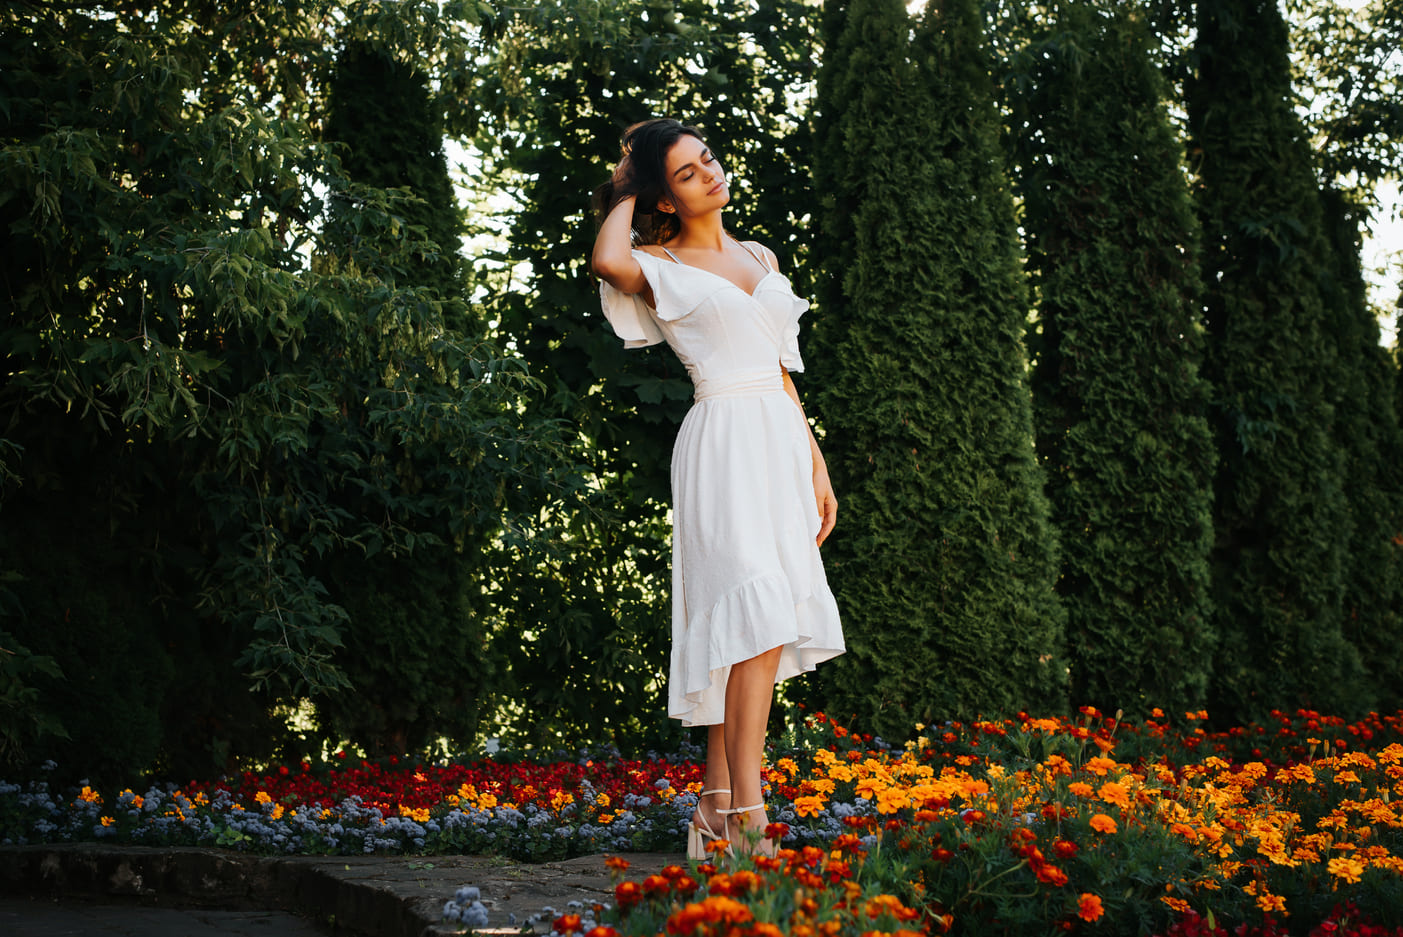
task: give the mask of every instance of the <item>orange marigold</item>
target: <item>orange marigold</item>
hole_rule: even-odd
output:
[[[690,935],[696,932],[701,925],[721,923],[729,925],[745,924],[754,919],[753,915],[745,905],[731,898],[723,896],[711,896],[701,902],[691,903],[669,916],[666,925],[667,932],[676,935]]]
[[[1109,834],[1117,832],[1118,827],[1114,819],[1105,814],[1097,813],[1091,817],[1089,822],[1092,829],[1098,832]]]
[[[1124,808],[1129,808],[1129,791],[1124,785],[1117,782],[1107,782],[1098,789],[1098,795],[1101,800]]]
[[[1351,857],[1343,856],[1328,860],[1328,869],[1331,875],[1352,884],[1358,882],[1365,868],[1364,863]]]
[[[1097,920],[1104,915],[1104,911],[1101,900],[1097,895],[1090,893],[1082,893],[1079,898],[1077,914],[1079,918],[1089,922]]]

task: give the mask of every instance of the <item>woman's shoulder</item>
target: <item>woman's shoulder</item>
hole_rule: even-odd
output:
[[[755,240],[746,240],[739,242],[744,246],[750,249],[752,252],[757,253],[764,259],[772,270],[778,270],[778,259],[776,254],[769,248],[760,242]]]
[[[663,246],[658,244],[638,244],[633,247],[633,251],[644,253],[661,260],[665,260],[669,259]]]

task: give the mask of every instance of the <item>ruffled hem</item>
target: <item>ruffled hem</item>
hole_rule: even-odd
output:
[[[730,667],[778,646],[782,649],[775,680],[776,684],[805,672],[845,652],[837,605],[820,572],[817,578],[822,587],[798,598],[792,594],[790,578],[777,574],[759,576],[736,588],[716,602],[707,614],[681,634],[674,634],[671,667],[669,716],[681,720],[685,726],[708,725],[724,722],[724,698]]]

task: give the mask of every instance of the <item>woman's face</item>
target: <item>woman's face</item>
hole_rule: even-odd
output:
[[[691,135],[682,135],[667,153],[664,170],[671,197],[660,203],[673,209],[680,218],[692,217],[722,208],[729,202],[729,192],[723,170],[718,160],[703,141]]]

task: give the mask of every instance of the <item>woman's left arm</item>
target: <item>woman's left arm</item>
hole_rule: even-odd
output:
[[[803,417],[809,440],[812,462],[812,477],[817,510],[821,519],[821,527],[815,542],[820,546],[835,526],[837,511],[837,500],[829,476],[824,458],[806,416]],[[784,389],[800,410],[801,415],[805,414],[796,387],[787,369],[781,368]]]

